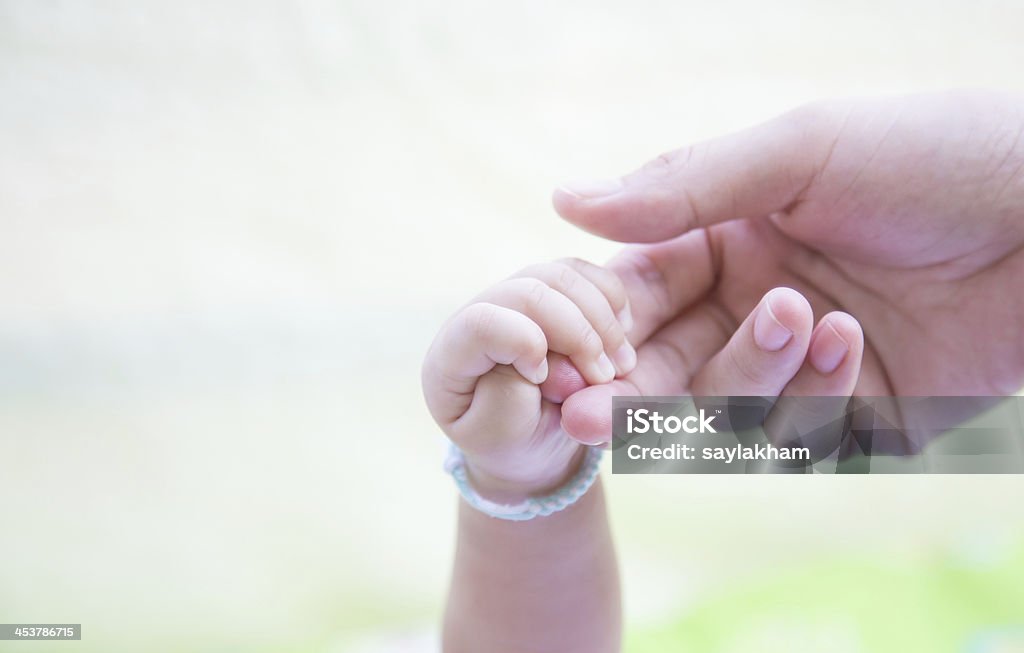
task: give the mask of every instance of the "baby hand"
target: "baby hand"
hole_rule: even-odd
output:
[[[531,495],[543,494],[561,485],[576,470],[583,448],[561,429],[561,400],[585,386],[603,384],[630,372],[636,364],[636,353],[626,338],[631,320],[626,294],[620,279],[609,270],[574,258],[529,267],[483,292],[446,322],[429,350],[421,373],[428,409],[444,432],[464,452],[472,484],[484,496],[495,501],[517,501]]]

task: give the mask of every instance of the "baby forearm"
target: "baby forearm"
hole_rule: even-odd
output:
[[[556,514],[523,522],[513,522],[490,517],[460,504],[457,550],[444,627],[444,649],[446,653],[485,651],[496,653],[531,651],[610,653],[619,650],[621,625],[619,580],[600,479],[577,503]]]

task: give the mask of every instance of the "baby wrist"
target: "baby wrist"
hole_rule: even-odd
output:
[[[517,503],[532,497],[538,497],[552,493],[569,481],[582,465],[585,457],[585,448],[581,447],[563,464],[554,464],[550,470],[532,470],[528,473],[520,473],[499,467],[499,471],[492,472],[490,468],[474,457],[463,452],[468,482],[481,496],[491,501],[502,503]]]
[[[522,521],[552,514],[565,509],[576,502],[596,481],[603,449],[595,447],[582,447],[566,470],[557,477],[537,479],[531,482],[513,481],[495,477],[475,468],[472,463],[467,461],[461,450],[452,443],[445,464],[445,470],[451,474],[462,497],[468,505],[495,518],[516,521]]]

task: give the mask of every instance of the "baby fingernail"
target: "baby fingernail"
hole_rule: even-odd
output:
[[[849,344],[830,323],[826,322],[814,337],[809,349],[809,358],[812,366],[820,373],[826,375],[833,373],[842,363],[850,349]]]
[[[780,350],[793,338],[793,332],[778,321],[771,309],[770,298],[763,303],[756,316],[753,327],[754,340],[761,349],[768,352],[775,352]]]
[[[637,356],[634,348],[627,342],[626,342],[616,350],[612,356],[614,362],[617,369],[620,374],[627,374],[634,369],[637,361]]]
[[[621,180],[616,179],[614,180],[581,180],[568,183],[562,185],[560,189],[580,199],[595,199],[612,195],[622,190],[623,186]]]
[[[606,354],[602,353],[598,359],[598,366],[601,373],[602,377],[610,381],[615,377],[616,373],[614,365]]]
[[[549,366],[546,357],[538,366],[535,375],[534,382],[539,385],[543,383],[546,379],[548,375],[549,371]]]

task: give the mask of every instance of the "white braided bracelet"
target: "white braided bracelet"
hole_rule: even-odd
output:
[[[553,493],[543,497],[529,498],[519,503],[511,505],[498,504],[479,495],[469,482],[463,452],[454,445],[450,443],[449,452],[444,465],[445,471],[451,474],[462,497],[471,507],[492,517],[513,521],[525,521],[541,516],[547,516],[565,509],[579,500],[594,483],[598,475],[603,449],[596,447],[586,447],[585,458],[579,469],[567,483]]]

